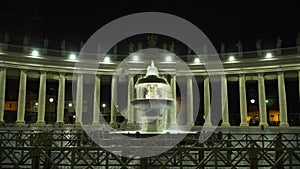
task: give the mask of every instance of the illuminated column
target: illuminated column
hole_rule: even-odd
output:
[[[260,120],[260,127],[261,125],[268,126],[267,119],[266,103],[265,86],[264,81],[264,77],[262,73],[258,74],[258,88],[259,100],[259,104]]]
[[[63,125],[64,123],[64,111],[65,95],[65,75],[64,73],[60,73],[59,77],[59,81],[58,96],[57,114],[57,119],[56,123],[59,125]]]
[[[17,119],[16,124],[19,125],[24,125],[25,123],[24,119],[25,115],[26,98],[26,88],[27,74],[27,70],[21,70],[20,75],[19,91],[18,100],[18,104]]]
[[[187,78],[187,125],[194,125],[193,118],[193,89],[192,78],[193,77],[189,76]]]
[[[127,107],[128,111],[127,110],[128,114],[127,113],[128,120],[128,124],[133,124],[134,122],[134,109],[132,105],[131,104],[131,100],[133,99],[134,91],[134,81],[133,76],[129,76],[128,89],[128,103]]]
[[[81,123],[82,119],[82,113],[83,97],[83,76],[82,74],[78,74],[77,77],[77,84],[76,91],[77,89],[76,96],[76,119],[75,117],[76,122],[75,122],[78,126]]]
[[[279,101],[280,117],[280,126],[284,127],[288,127],[289,125],[287,119],[287,115],[286,98],[285,84],[284,77],[284,72],[278,72],[278,85]]]
[[[3,123],[4,123],[4,116],[5,100],[5,95],[6,79],[6,68],[0,68],[0,124]]]
[[[38,125],[42,125],[45,124],[44,118],[45,116],[45,109],[46,93],[46,72],[44,71],[43,70],[40,74],[40,83],[39,90],[38,107],[38,112],[37,123]]]
[[[135,109],[136,112],[133,117],[134,118],[134,122],[138,124],[136,125],[141,125],[139,124],[143,123],[141,116],[141,115],[143,112],[141,110],[137,109]],[[142,88],[138,89],[136,91],[136,98],[140,99],[145,98],[144,93],[142,89]],[[144,76],[142,75],[138,75],[138,80],[142,78]]]
[[[176,76],[174,75],[171,79],[170,84],[171,82],[172,95],[172,99],[174,99],[173,106],[173,108],[171,108],[170,113],[170,125],[176,124],[176,117],[177,113],[175,112],[177,112],[176,105],[177,107],[176,98]]]
[[[116,93],[117,95],[116,89],[117,91],[116,86],[116,80],[117,76],[113,75],[112,77],[111,88],[111,118],[110,123],[112,126],[116,125],[116,113],[117,113],[115,102],[116,104]]]
[[[98,75],[95,75],[95,79],[94,92],[94,101],[93,118],[93,123],[91,124],[96,125],[100,125],[99,116],[100,118],[100,87],[101,83],[100,78]]]
[[[204,79],[204,109],[205,121],[205,125],[212,125],[211,120],[211,115],[210,98],[210,87],[209,76],[205,76]]]
[[[245,80],[245,76],[244,74],[240,74],[239,77],[239,84],[240,100],[240,111],[241,121],[240,126],[248,126],[247,119],[247,104],[246,91]]]
[[[222,75],[224,76],[221,76],[221,90],[222,94],[221,92],[222,102],[222,126],[230,126],[229,120],[228,103],[228,97],[227,84],[227,80],[226,75]]]

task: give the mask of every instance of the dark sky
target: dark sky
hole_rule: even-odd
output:
[[[193,1],[164,1],[99,1],[99,5],[91,1],[86,1],[66,3],[51,1],[48,2],[48,15],[47,30],[48,34],[55,34],[66,39],[71,39],[76,35],[78,39],[85,39],[106,23],[125,15],[140,12],[150,11],[163,12],[173,14],[183,18],[191,22],[196,25],[216,44],[222,41],[228,44],[233,44],[238,40],[242,40],[249,49],[255,48],[255,42],[257,37],[263,39],[265,48],[273,47],[276,43],[277,35],[280,35],[284,41],[284,46],[292,46],[295,42],[296,33],[300,32],[299,11],[299,5],[294,1],[282,1],[278,2],[272,1],[256,1],[252,0],[228,1],[198,1],[198,4]]]
[[[102,26],[109,22],[122,16],[139,12],[160,12],[169,13],[185,19],[198,26],[209,38],[218,49],[220,42],[224,42],[228,48],[235,48],[235,44],[237,40],[241,40],[247,50],[251,50],[255,49],[255,42],[258,37],[263,40],[263,48],[271,48],[275,46],[278,34],[283,40],[283,46],[295,46],[295,39],[297,32],[300,32],[299,11],[299,6],[296,0],[287,0],[278,2],[262,0],[258,1],[252,0],[226,1],[214,1],[210,0],[204,1],[198,0],[198,4],[196,1],[146,0],[141,1],[129,0],[112,1],[114,0],[96,1],[89,0],[81,1],[73,1],[49,0],[45,1],[37,0],[20,1],[14,0],[10,0],[8,5],[1,5],[0,10],[0,15],[6,17],[7,13],[20,18],[24,16],[29,16],[29,18],[34,18],[31,16],[43,16],[43,25],[42,34],[48,36],[50,40],[50,45],[54,43],[59,47],[59,41],[65,39],[67,44],[71,46],[79,46],[80,40],[84,41]],[[32,31],[27,25],[19,27],[8,21],[6,28],[17,27],[21,30]]]

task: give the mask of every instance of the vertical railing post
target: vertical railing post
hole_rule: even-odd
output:
[[[255,142],[251,143],[251,147],[248,147],[248,153],[250,164],[250,169],[258,169],[258,151],[260,151],[256,148],[254,146],[255,143],[253,143]]]
[[[280,161],[276,164],[279,164],[275,167],[277,167],[277,169],[283,169],[284,167],[283,168],[283,163],[282,159],[280,159],[281,155],[285,152],[282,150],[283,146],[282,139],[282,135],[280,132],[277,136],[277,139],[275,141],[275,161],[276,163],[279,159]]]
[[[198,144],[200,148],[203,148],[199,150],[198,153],[199,158],[198,162],[201,163],[201,162],[204,158],[204,148],[203,150],[204,144],[202,143],[200,143]],[[204,164],[201,164],[199,167],[199,169],[204,169]]]
[[[33,149],[31,154],[32,158],[32,167],[30,168],[35,169],[39,168],[40,164],[40,156],[39,152],[40,154],[39,149],[36,145],[34,148],[35,149]]]
[[[147,169],[147,158],[141,158],[140,161],[140,169]]]
[[[72,151],[71,154],[72,152],[71,157],[71,169],[74,169],[75,165],[75,149],[73,148],[70,150]]]
[[[227,162],[226,166],[230,166],[231,162],[231,159],[232,151],[230,150],[232,146],[232,142],[231,137],[232,139],[232,134],[230,133],[228,133],[227,138],[226,144],[227,148]]]

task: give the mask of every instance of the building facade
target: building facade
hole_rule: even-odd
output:
[[[80,58],[68,58],[73,52],[64,52],[47,49],[43,49],[5,44],[1,44],[0,63],[1,70],[0,75],[0,119],[1,123],[13,123],[19,125],[24,125],[28,123],[39,125],[52,124],[62,125],[76,122],[99,125],[104,121],[98,118],[96,109],[100,109],[105,120],[112,125],[121,126],[128,123],[122,114],[123,110],[129,113],[129,109],[118,110],[118,105],[114,104],[115,99],[116,84],[120,76],[116,70],[123,57],[114,53],[107,56],[111,58],[108,63],[104,60],[99,61],[99,69],[92,70],[83,67],[80,72],[76,70],[76,63],[83,62]],[[258,125],[287,127],[300,125],[299,99],[300,77],[300,61],[298,47],[236,53],[221,53],[221,60],[225,73],[220,77],[222,84],[221,88],[222,112],[222,121],[218,124],[208,124],[226,126],[254,126]],[[196,55],[185,55],[180,57],[189,67],[192,73],[188,75],[174,70],[172,75],[163,74],[170,84],[174,83],[173,90],[176,100],[177,117],[183,119],[178,125],[183,126],[187,124],[203,125],[205,120],[209,122],[211,110],[210,89],[211,78],[205,69],[205,64],[198,60]],[[200,96],[200,107],[198,112],[194,112],[193,94],[192,75],[197,80]],[[10,79],[17,81],[18,95],[17,100],[8,100],[6,94],[12,83]],[[124,75],[129,81],[125,86],[134,87],[131,83],[135,83],[142,74],[131,76],[131,71],[126,71]],[[176,83],[185,83],[187,96],[180,96],[176,90]],[[36,97],[29,97],[27,90],[35,82]],[[83,91],[87,84],[95,90],[87,92]],[[87,94],[94,96],[94,100],[85,100]],[[84,119],[85,113],[92,113],[91,118]],[[123,102],[128,102],[130,93],[126,97]],[[10,113],[15,113],[15,117],[10,117]],[[146,69],[148,63],[144,63]],[[182,114],[178,114],[180,108]],[[50,88],[55,91],[51,93]],[[134,109],[130,113],[134,114]],[[10,118],[7,122],[6,117]]]

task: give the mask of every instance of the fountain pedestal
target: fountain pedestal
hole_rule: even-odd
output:
[[[145,77],[139,79],[135,85],[135,96],[131,103],[133,107],[137,109],[140,117],[141,129],[144,132],[161,132],[166,129],[168,116],[168,111],[174,103],[174,100],[170,98],[172,98],[172,94],[171,87],[166,79],[159,77],[157,68],[154,65],[153,60],[150,67],[149,65],[147,69],[147,73]]]

